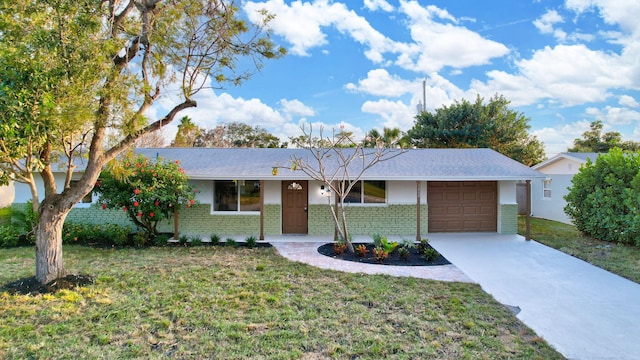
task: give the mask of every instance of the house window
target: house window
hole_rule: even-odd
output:
[[[345,203],[364,204],[382,204],[386,202],[386,185],[385,181],[372,181],[367,180],[363,181],[359,181],[354,185],[349,193],[345,198]]]
[[[260,181],[256,180],[216,180],[214,183],[214,211],[243,212],[260,211]]]
[[[543,198],[545,198],[547,199],[551,198],[552,193],[551,186],[551,179],[547,178],[548,179],[543,180]]]
[[[82,204],[91,204],[92,202],[92,192],[90,192],[86,195],[85,195],[79,203]],[[72,187],[76,185],[79,181],[75,180],[71,180],[70,182],[70,186]]]

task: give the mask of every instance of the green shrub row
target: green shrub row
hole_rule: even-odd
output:
[[[62,238],[63,244],[80,244],[96,246],[122,246],[133,245],[133,239],[130,235],[131,231],[131,227],[114,224],[91,224],[67,222],[64,224]]]

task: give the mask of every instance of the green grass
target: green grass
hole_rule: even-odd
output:
[[[76,273],[97,275],[97,281],[94,285],[46,295],[31,296],[0,294],[0,358],[256,358],[297,359],[351,358],[366,359],[392,358],[493,359],[558,359],[562,357],[476,284],[438,282],[420,279],[344,273],[320,269],[283,259],[272,247],[251,249],[223,247],[124,249],[99,249],[76,246],[64,246],[66,267]],[[13,248],[0,250],[0,285],[33,274],[34,248]]]
[[[640,247],[601,241],[581,234],[574,226],[554,221],[536,218],[531,218],[531,237],[536,241],[581,259],[594,265],[640,284]],[[519,217],[519,233],[525,235],[525,217]]]

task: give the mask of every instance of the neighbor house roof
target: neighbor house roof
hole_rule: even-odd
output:
[[[582,164],[586,163],[589,158],[593,161],[596,160],[597,156],[601,154],[593,152],[564,152],[533,166],[532,169],[539,169],[554,163],[563,159],[572,160]]]
[[[545,175],[503,155],[490,149],[410,149],[388,160],[379,163],[366,171],[361,179],[368,180],[429,180],[433,181],[460,180],[522,180],[546,177]],[[289,169],[292,158],[300,158],[311,165],[318,165],[308,149],[235,148],[148,148],[135,151],[150,158],[159,157],[172,160],[178,160],[190,179],[252,179],[261,180],[288,179],[306,179],[304,172]],[[326,161],[325,165],[330,169],[335,165],[335,154]],[[274,167],[278,167],[278,173],[275,177],[272,172]],[[353,175],[357,170],[358,162],[354,162]],[[354,149],[342,149],[346,155]],[[397,154],[401,150],[394,150]]]

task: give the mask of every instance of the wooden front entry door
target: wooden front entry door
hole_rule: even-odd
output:
[[[282,234],[308,234],[308,181],[282,181]]]

